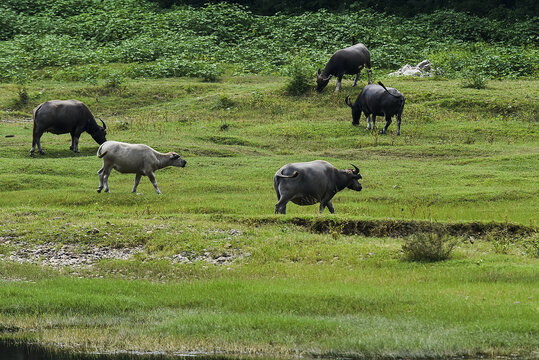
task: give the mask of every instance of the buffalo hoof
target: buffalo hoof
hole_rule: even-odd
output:
[[[30,152],[30,157],[34,158],[35,156],[34,152]]]
[[[97,193],[101,193],[102,189],[103,188],[98,188],[97,191]]]
[[[46,152],[42,150],[38,152],[42,155],[45,155],[46,153]]]

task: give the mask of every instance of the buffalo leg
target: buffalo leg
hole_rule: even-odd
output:
[[[341,81],[342,83],[342,75],[338,77],[336,86],[335,93],[339,92],[341,90],[342,86]]]
[[[275,214],[286,214],[286,208],[287,204],[291,199],[292,198],[282,195],[279,200],[275,206]]]
[[[371,78],[372,72],[371,68],[366,68],[367,70],[368,80],[368,84],[372,84],[372,82]]]
[[[69,148],[76,153],[79,153],[78,146],[79,138],[80,134],[79,136],[75,134],[71,134],[72,138],[72,146]]]
[[[132,190],[133,193],[135,193],[140,181],[142,175],[137,173],[135,177],[134,186]]]
[[[392,121],[391,118],[391,116],[386,116],[385,119],[386,119],[386,123],[384,127],[381,132],[383,134],[385,134],[388,128]]]
[[[43,131],[35,130],[34,128],[33,136],[32,147],[30,151],[30,156],[33,157],[34,157],[35,148],[37,144],[38,150],[38,152],[42,155],[46,154],[45,153],[42,149],[40,141],[41,136],[43,135]]]
[[[108,193],[110,192],[108,183],[108,179],[110,175],[112,168],[113,167],[108,167],[110,168],[104,168],[103,171],[100,176],[100,187],[104,182],[104,190],[107,194]],[[98,190],[99,192],[101,191],[99,190]]]
[[[370,115],[366,115],[367,119],[367,128],[365,129],[370,130],[371,128],[371,122],[370,122],[371,120]]]
[[[334,214],[335,213],[334,208],[331,201],[329,199],[326,203],[326,207],[327,207],[331,214]]]
[[[157,184],[156,179],[153,172],[150,172],[148,175],[148,177],[155,189],[157,194],[162,194]]]
[[[34,157],[34,154],[37,141],[36,140],[36,136],[35,134],[33,135],[32,146],[30,152],[30,156],[33,157]]]
[[[401,113],[397,114],[397,136],[400,136],[400,132],[401,120],[401,114],[399,114]]]
[[[327,207],[330,212],[331,213],[333,214],[334,213],[334,209],[332,204],[329,200],[325,202],[323,201],[320,202],[319,212],[322,214],[323,213],[325,208]]]
[[[351,86],[354,87],[358,84],[357,83],[359,78],[360,72],[362,70],[358,70],[360,71],[356,74],[353,85]]]
[[[374,114],[372,114],[372,130],[374,131],[376,128],[376,115]]]
[[[99,186],[97,190],[98,194],[99,193],[102,191],[103,187],[103,179],[102,175],[104,170],[104,167],[102,167],[97,173],[99,176]]]

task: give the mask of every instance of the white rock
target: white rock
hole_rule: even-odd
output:
[[[417,67],[418,68],[422,71],[426,72],[430,72],[432,69],[432,65],[429,60],[424,60],[418,64]]]
[[[403,76],[421,76],[421,71],[418,69],[417,69],[411,68],[413,69],[409,69],[403,72]]]

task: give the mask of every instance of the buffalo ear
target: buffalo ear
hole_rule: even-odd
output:
[[[350,98],[350,97],[348,94],[345,99],[345,103],[351,108],[352,108],[352,104]]]
[[[180,158],[180,155],[176,153],[172,153],[172,159],[174,160]]]

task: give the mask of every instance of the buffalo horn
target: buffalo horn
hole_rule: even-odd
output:
[[[321,74],[321,70],[319,67],[317,74],[319,77]]]
[[[352,107],[352,104],[350,100],[350,96],[348,94],[345,99],[345,103],[350,107]]]
[[[353,173],[355,174],[359,174],[359,168],[353,164],[351,164],[354,168]]]
[[[106,129],[106,125],[102,118],[99,116],[98,117],[103,124],[103,129],[105,130]]]

